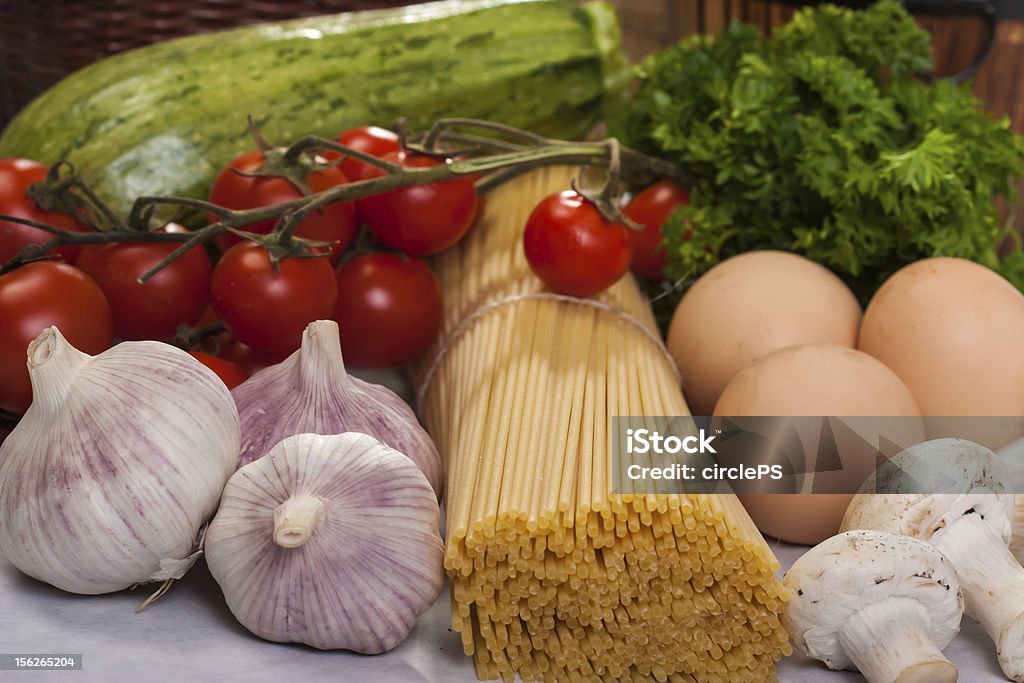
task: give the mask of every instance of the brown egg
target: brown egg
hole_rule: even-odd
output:
[[[714,410],[716,416],[897,416],[911,419],[861,421],[852,427],[860,441],[876,445],[882,437],[893,444],[893,453],[925,439],[915,399],[896,375],[881,363],[863,352],[837,345],[806,345],[786,348],[772,353],[737,374],[724,390]],[[837,533],[853,491],[875,470],[877,452],[870,449],[854,449],[839,444],[843,457],[841,471],[816,472],[813,476],[815,490],[835,490],[843,493],[741,494],[740,499],[758,528],[765,534],[794,543],[813,544]],[[804,444],[805,472],[815,472],[818,432],[815,428],[800,436]]]
[[[799,344],[827,343],[854,347],[861,316],[861,307],[852,292],[839,278],[821,265],[791,253],[776,251],[755,251],[736,256],[717,265],[700,278],[687,292],[674,312],[667,338],[667,345],[680,370],[687,401],[695,415],[710,415],[720,394],[735,374],[760,358],[778,349]]]
[[[980,264],[957,258],[931,258],[912,263],[888,278],[869,303],[859,337],[859,348],[883,362],[904,380],[925,416],[1024,416],[1024,296],[1004,278]]]

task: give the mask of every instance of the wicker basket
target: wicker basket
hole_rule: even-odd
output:
[[[253,23],[306,16],[410,4],[411,0],[254,0],[22,0],[0,0],[0,127],[35,96],[67,74],[105,56],[168,38]]]

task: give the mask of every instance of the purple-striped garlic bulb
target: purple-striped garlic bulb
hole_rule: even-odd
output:
[[[0,448],[0,553],[22,572],[66,591],[84,594],[108,593],[142,583],[179,578],[195,562],[198,532],[216,510],[224,485],[234,469],[240,444],[237,410],[227,389],[214,373],[181,349],[156,341],[124,342],[94,357],[77,350],[52,326],[28,346],[28,364],[33,393],[31,406]]]
[[[299,433],[336,434],[351,431],[369,434],[408,457],[421,469],[438,497],[442,494],[443,477],[441,460],[437,449],[409,406],[395,393],[383,386],[367,382],[347,374],[343,360],[337,323],[328,319],[311,323],[304,331],[300,348],[279,364],[261,370],[231,392],[240,413],[242,444],[238,467],[243,466],[266,454],[273,446],[286,437]]]
[[[229,608],[242,625],[261,638],[278,642],[298,642],[322,649],[347,649],[369,655],[395,648],[410,632],[417,617],[433,604],[444,585],[443,546],[439,531],[439,507],[430,483],[410,459],[365,434],[345,433],[331,436],[300,434],[283,439],[263,457],[242,467],[229,479],[218,511],[205,536],[205,551],[210,571],[222,589]]]

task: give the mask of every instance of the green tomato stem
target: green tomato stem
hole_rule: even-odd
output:
[[[314,148],[338,151],[383,169],[386,175],[351,183],[270,206],[234,211],[197,198],[148,196],[137,198],[126,222],[116,215],[74,174],[58,180],[68,190],[80,195],[92,216],[101,215],[111,227],[100,232],[70,232],[31,220],[5,216],[0,218],[51,232],[55,237],[44,244],[27,246],[0,269],[1,273],[40,257],[51,248],[69,244],[93,244],[125,241],[181,243],[179,247],[138,279],[143,283],[187,251],[228,231],[263,244],[274,258],[323,256],[310,250],[324,244],[294,237],[297,226],[309,213],[334,203],[351,201],[411,186],[491,173],[490,177],[477,184],[480,193],[525,171],[549,165],[579,165],[606,166],[610,169],[606,186],[601,192],[603,209],[617,214],[609,197],[616,192],[622,171],[670,178],[682,184],[692,184],[692,177],[673,163],[637,152],[610,140],[575,142],[555,140],[493,122],[470,119],[441,119],[423,133],[403,137],[412,151],[447,157],[466,153],[467,149],[453,149],[453,143],[470,146],[473,151],[487,150],[485,155],[468,158],[449,158],[447,163],[430,167],[406,168],[316,136],[305,136],[288,148],[284,155],[297,156]],[[151,232],[149,222],[158,207],[176,207],[202,210],[217,216],[219,220],[190,233]],[[247,225],[278,219],[272,235],[254,235],[243,230]],[[464,127],[484,134],[463,132]],[[488,137],[497,134],[504,138]]]

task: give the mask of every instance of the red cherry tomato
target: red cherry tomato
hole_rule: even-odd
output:
[[[398,152],[400,148],[398,135],[390,130],[374,126],[362,126],[347,130],[338,135],[337,139],[339,143],[353,149],[367,153],[376,157],[381,157],[392,152]],[[345,157],[340,164],[341,169],[352,182],[366,179],[368,171],[374,169],[372,165],[353,157]],[[330,151],[323,153],[325,157],[331,159],[344,156],[337,152]]]
[[[193,326],[197,328],[203,327],[211,324],[220,322],[212,306],[213,305],[207,305],[204,309],[203,313],[193,322]]]
[[[260,351],[239,341],[227,333],[221,340],[219,356],[239,367],[246,375],[250,376],[263,369],[283,361],[292,352],[272,352]]]
[[[199,351],[190,351],[189,353],[217,375],[222,380],[229,390],[237,386],[246,380],[247,376],[245,372],[235,364],[229,361],[207,353]]]
[[[123,242],[119,243],[86,246],[80,253],[77,265],[97,282],[107,298],[112,310],[115,335],[122,340],[166,339],[174,336],[179,325],[194,323],[202,314],[208,302],[212,270],[209,259],[201,247],[195,247],[163,268],[142,285],[137,279],[181,245],[177,243],[144,243]],[[185,228],[172,224],[165,229],[170,232],[185,232]]]
[[[359,256],[343,263],[337,273],[338,301],[332,318],[338,322],[344,359],[349,366],[363,368],[383,368],[396,367],[413,361],[428,349],[439,331],[443,320],[442,293],[436,277],[424,261],[395,254],[376,253]]]
[[[255,173],[263,166],[265,158],[260,150],[251,150],[238,156],[218,174],[211,187],[209,201],[230,209],[240,210],[270,206],[302,197],[302,193],[287,179],[280,177],[258,177],[242,175],[236,172]],[[350,201],[330,205],[309,214],[299,225],[296,231],[296,236],[315,240],[336,242],[331,248],[331,259],[335,263],[353,238],[357,222],[355,205]],[[307,174],[306,182],[313,192],[320,192],[350,181],[337,166]],[[214,240],[223,251],[242,241],[242,237],[226,232]],[[247,226],[243,229],[250,232],[268,234],[277,222],[272,220]]]
[[[385,245],[408,254],[423,255],[439,252],[453,245],[466,234],[476,214],[477,200],[473,180],[467,176],[449,180],[412,186],[358,200],[359,212],[370,231]],[[382,158],[397,163],[407,168],[421,168],[441,165],[443,161],[429,157],[392,152]],[[368,178],[386,175],[382,169],[375,168],[368,171]]]
[[[41,210],[26,193],[31,184],[45,180],[48,169],[42,164],[30,160],[14,158],[0,159],[0,214],[35,221],[68,231],[81,232],[89,229],[70,214]],[[44,230],[13,222],[0,220],[0,264],[5,263],[26,245],[44,243],[53,238],[52,234]],[[58,254],[66,263],[74,263],[80,250],[80,245],[65,245],[48,252]]]
[[[668,258],[661,244],[662,236],[662,228],[670,215],[677,207],[689,203],[689,194],[686,189],[668,180],[661,180],[641,191],[628,203],[623,212],[626,216],[643,227],[643,231],[631,230],[628,233],[633,254],[631,267],[633,271],[646,278],[654,280],[663,280]]]
[[[3,331],[0,335],[0,409],[20,413],[29,407],[32,394],[26,363],[28,345],[47,327],[55,324],[68,342],[83,352],[94,355],[110,347],[114,338],[111,311],[99,286],[87,275],[75,267],[55,261],[38,261],[26,264],[0,276],[0,325]]]
[[[246,375],[250,376],[263,369],[281,362],[289,356],[291,352],[268,352],[258,350],[239,341],[228,333],[223,339],[220,346],[219,356],[231,362],[240,368]]]
[[[337,287],[333,269],[327,258],[288,258],[280,260],[279,271],[275,271],[267,252],[254,242],[244,242],[231,248],[222,258],[214,270],[211,291],[211,299],[215,311],[228,330],[242,342],[259,350],[271,352],[288,352],[299,348],[302,333],[307,325],[316,320],[330,318],[337,300]]]
[[[0,158],[0,207],[26,199],[26,192],[33,182],[40,182],[45,179],[48,169],[45,165],[32,160],[20,158]]]
[[[259,351],[239,341],[225,330],[205,338],[194,350],[198,352],[217,357],[239,368],[243,374],[247,377],[264,368],[282,362],[291,352],[267,352]],[[199,329],[214,324],[222,324],[211,304],[194,324],[192,328]]]
[[[592,296],[604,290],[616,282],[629,268],[631,254],[626,225],[606,221],[595,205],[574,191],[566,191],[548,196],[537,205],[528,218],[524,234],[524,251],[531,270],[555,292],[580,297]]]

